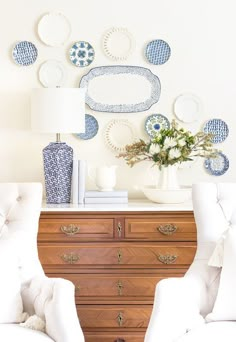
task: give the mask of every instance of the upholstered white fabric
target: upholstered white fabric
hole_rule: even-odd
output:
[[[236,295],[235,291],[236,287],[236,227],[229,229],[224,240],[224,249],[222,270],[221,273],[219,287],[215,303],[212,312],[206,316],[206,321],[223,321],[236,320]]]
[[[45,334],[41,332],[34,330],[22,327],[18,324],[0,324],[0,341],[3,342],[53,342],[55,341]]]
[[[215,247],[216,243],[219,239],[227,226],[231,226],[236,224],[236,183],[199,183],[193,185],[193,204],[195,219],[197,226],[197,251],[193,262],[185,276],[177,279],[172,278],[163,280],[157,284],[152,315],[149,324],[145,337],[145,342],[168,342],[183,341],[193,341],[189,337],[191,336],[190,331],[198,330],[201,327],[205,326],[204,321],[206,315],[212,311],[218,291],[221,269],[219,268],[208,266],[208,261]],[[212,339],[202,337],[197,341],[216,341],[218,328],[213,332],[215,325],[211,327]],[[236,340],[236,331],[235,329],[234,340]],[[227,329],[224,334],[227,336]]]
[[[207,342],[205,341],[214,342],[235,342],[236,338],[236,322],[211,322],[213,323],[209,323],[203,324],[194,329],[190,331],[179,339],[175,340],[175,342]]]
[[[9,240],[0,239],[0,270],[1,274],[0,287],[0,323],[18,323],[23,321],[25,317],[23,314],[23,305],[21,295],[21,285],[20,274],[19,270],[18,259],[14,252],[15,246],[11,246],[8,241]]]
[[[42,185],[38,183],[0,183],[0,240],[3,239],[16,246],[15,252],[19,258],[19,268],[21,280],[21,294],[23,302],[23,308],[30,316],[35,314],[45,321],[46,327],[46,334],[16,325],[10,325],[0,324],[0,342],[14,342],[17,335],[17,342],[26,341],[42,342],[46,341],[63,342],[84,342],[84,337],[79,322],[76,311],[74,296],[74,285],[66,279],[47,278],[44,273],[38,258],[37,245],[38,222],[40,213],[42,196]],[[4,277],[0,269],[1,278]]]

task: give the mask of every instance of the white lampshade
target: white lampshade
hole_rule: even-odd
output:
[[[31,127],[33,131],[48,133],[81,133],[85,132],[85,89],[75,88],[41,88],[37,89],[33,89],[31,95]]]

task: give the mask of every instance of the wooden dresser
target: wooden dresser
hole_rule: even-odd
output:
[[[42,208],[38,239],[39,256],[46,274],[51,277],[63,277],[69,279],[75,284],[77,309],[81,325],[87,342],[143,342],[145,333],[151,313],[155,286],[160,279],[171,276],[179,277],[185,273],[193,259],[196,248],[196,230],[191,205],[182,206],[174,205],[165,206],[147,202],[135,202],[117,207],[112,205],[96,206],[63,207],[59,208],[55,206]]]

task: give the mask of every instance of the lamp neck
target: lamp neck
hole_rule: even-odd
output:
[[[56,142],[59,143],[61,142],[60,135],[60,133],[56,133]]]

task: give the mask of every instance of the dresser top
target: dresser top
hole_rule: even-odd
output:
[[[79,212],[113,212],[117,211],[128,212],[142,211],[146,212],[153,211],[193,211],[192,203],[188,202],[179,204],[161,204],[155,203],[147,200],[141,199],[143,200],[131,200],[126,204],[51,204],[43,203],[41,210],[43,212],[65,211],[72,212],[78,211]]]

